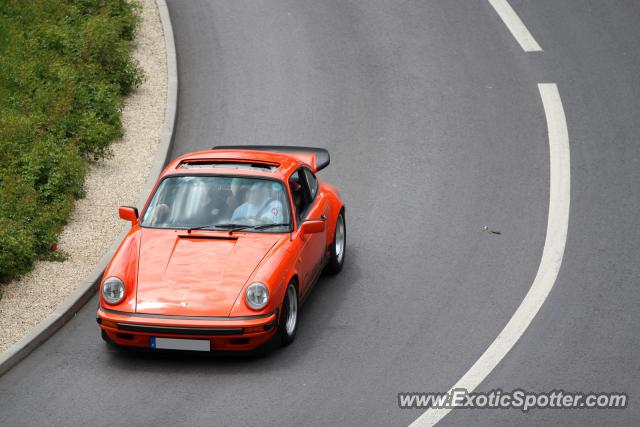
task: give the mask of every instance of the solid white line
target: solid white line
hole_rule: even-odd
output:
[[[517,14],[506,0],[489,0],[490,3],[496,11],[519,44],[525,52],[530,52],[541,51],[543,50],[528,30]]]
[[[471,392],[486,378],[511,349],[527,329],[546,299],[554,285],[561,265],[567,236],[570,202],[570,158],[569,139],[564,110],[556,84],[538,84],[546,116],[550,153],[550,193],[548,219],[544,249],[536,276],[527,294],[505,327],[478,360],[450,390],[461,388]],[[429,409],[410,426],[432,426],[442,419],[451,409]]]

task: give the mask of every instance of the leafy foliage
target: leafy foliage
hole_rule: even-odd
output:
[[[109,142],[122,136],[121,112],[124,97],[142,83],[143,73],[131,56],[131,44],[139,24],[139,3],[121,0],[0,0],[0,282],[6,282],[28,271],[36,259],[47,257],[73,207],[74,200],[83,195],[83,184],[88,161],[97,161],[109,155]]]

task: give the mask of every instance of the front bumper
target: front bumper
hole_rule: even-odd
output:
[[[267,343],[276,334],[277,318],[277,312],[264,315],[237,317],[170,316],[123,312],[99,307],[97,313],[97,321],[100,327],[115,344],[133,347],[150,348],[150,337],[157,337],[200,339],[206,339],[210,341],[212,350],[232,351],[253,350]]]

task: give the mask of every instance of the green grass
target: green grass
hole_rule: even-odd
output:
[[[88,161],[97,160],[109,155],[109,142],[122,136],[121,112],[124,97],[141,83],[143,74],[131,56],[131,43],[139,24],[139,7],[138,3],[121,0],[0,0],[0,282],[7,282],[30,270],[35,260],[50,257],[50,246],[54,244],[72,209],[75,199],[83,196],[82,188]]]

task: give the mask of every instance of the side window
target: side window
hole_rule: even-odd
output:
[[[298,222],[303,218],[311,203],[311,199],[308,190],[302,167],[292,174],[289,180],[289,184],[296,215]]]
[[[304,167],[304,171],[309,189],[311,200],[314,200],[317,194],[318,190],[318,184],[317,179],[313,173],[308,169]]]

